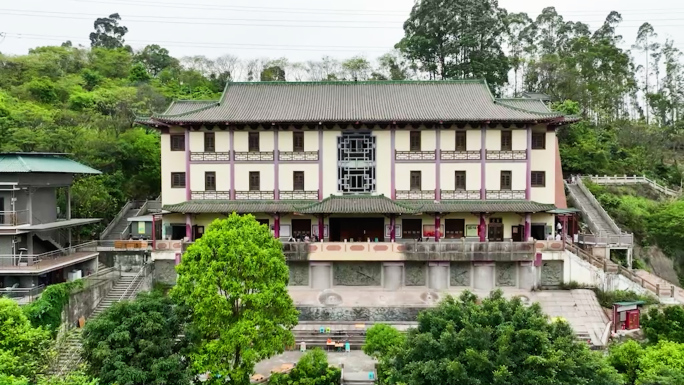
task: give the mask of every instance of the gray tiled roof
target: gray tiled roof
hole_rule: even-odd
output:
[[[493,121],[552,121],[563,116],[552,112],[533,112],[496,103],[484,81],[411,81],[389,82],[272,82],[228,83],[218,106],[205,102],[198,109],[182,112],[176,112],[190,107],[185,103],[171,107],[167,113],[152,116],[155,121],[170,123],[221,123],[322,122],[384,122],[449,121],[470,122]]]
[[[274,213],[278,212],[287,213],[295,212],[300,207],[308,206],[316,202],[314,201],[296,201],[254,200],[192,200],[171,205],[165,205],[163,209],[171,212],[180,213],[231,213],[235,212],[240,214],[253,213]]]
[[[163,114],[164,115],[172,115],[183,114],[200,109],[207,107],[214,106],[219,104],[219,100],[175,100],[171,104]]]
[[[85,165],[57,154],[43,153],[32,153],[0,153],[0,173],[57,173],[80,174],[101,174],[101,172]]]
[[[509,98],[510,99],[496,99],[497,103],[510,107],[537,113],[550,113],[551,111],[541,100],[537,99],[525,99],[517,98],[513,99]]]
[[[542,212],[555,209],[555,205],[522,200],[453,200],[431,201],[427,200],[419,201],[415,201],[404,200],[397,203],[413,207],[416,212],[451,212],[455,213],[462,212],[516,212],[525,213]]]
[[[383,195],[356,195],[336,196],[332,195],[320,202],[299,210],[302,213],[319,214],[354,213],[391,214],[402,214],[413,213],[415,210],[408,206],[403,205],[391,200]]]

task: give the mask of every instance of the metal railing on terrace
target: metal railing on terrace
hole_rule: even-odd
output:
[[[0,227],[5,226],[17,226],[30,224],[30,218],[28,210],[17,210],[13,211],[0,211]]]
[[[13,255],[0,255],[0,272],[4,269],[14,269],[26,270],[39,269],[47,265],[60,263],[62,259],[65,259],[71,256],[79,257],[79,254],[86,253],[97,252],[98,241],[92,241],[83,244],[59,250],[38,254],[26,254],[19,252]]]

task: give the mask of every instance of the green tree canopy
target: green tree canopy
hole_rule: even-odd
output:
[[[176,312],[171,299],[154,292],[141,294],[133,301],[125,301],[116,303],[99,316],[86,324],[83,334],[83,356],[88,365],[90,374],[99,378],[105,384],[131,385],[144,384],[171,385],[185,385],[189,383],[189,374],[186,363],[181,354],[184,342],[176,340],[182,329],[181,319]]]
[[[0,298],[0,345],[0,374],[7,376],[16,376],[16,380],[8,377],[7,381],[21,381],[22,377],[30,379],[47,368],[48,350],[51,344],[51,340],[49,332],[39,327],[34,328],[18,304],[13,300],[5,298]]]
[[[178,276],[177,284],[170,293],[189,309],[191,321],[199,341],[190,356],[196,371],[231,378],[234,383],[247,385],[255,363],[284,351],[285,347],[295,344],[291,330],[297,322],[297,312],[287,292],[289,275],[280,242],[273,237],[267,226],[259,224],[252,215],[240,216],[232,213],[228,218],[215,220],[202,237],[189,247],[177,268]]]
[[[419,315],[417,328],[409,331],[404,349],[400,350],[393,361],[392,382],[420,385],[454,383],[467,385],[494,384],[508,385],[551,384],[563,385],[580,384],[620,384],[620,376],[600,355],[590,351],[586,344],[576,341],[574,333],[568,324],[562,321],[550,322],[537,303],[526,307],[520,299],[506,300],[501,291],[496,291],[479,303],[478,297],[466,291],[457,299],[448,296],[437,308],[424,311]]]
[[[666,340],[678,343],[684,344],[684,306],[677,305],[666,307],[662,310],[656,307],[652,307],[646,314],[642,316],[641,326],[644,333],[650,343],[657,343],[662,340]]]
[[[299,360],[294,368],[287,374],[273,373],[269,379],[268,385],[336,385],[340,383],[341,377],[341,369],[329,366],[326,353],[320,349],[316,348],[305,353]]]
[[[127,27],[119,25],[121,18],[118,13],[113,13],[107,17],[95,19],[94,26],[95,31],[90,34],[91,47],[116,48],[122,48],[124,45],[124,36],[128,31]]]

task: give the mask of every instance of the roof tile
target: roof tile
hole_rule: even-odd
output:
[[[33,172],[56,173],[87,174],[101,174],[101,172],[85,165],[70,159],[53,154],[27,153],[8,153],[6,154],[0,153],[0,173],[26,173]]]
[[[212,106],[209,102],[197,103],[203,107],[193,110],[187,110],[186,102],[172,105],[166,113],[153,116],[154,121],[171,123],[213,123],[223,122],[240,123],[286,122],[333,122],[442,121],[528,121],[551,120],[563,117],[559,113],[551,112],[527,111],[496,103],[484,81],[402,81],[398,82],[272,82],[230,83],[226,88],[219,104]]]

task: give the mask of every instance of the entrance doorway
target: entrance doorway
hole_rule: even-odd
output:
[[[421,238],[422,230],[422,219],[402,219],[402,239],[417,239]]]
[[[366,242],[369,238],[371,242],[375,241],[384,242],[384,218],[329,218],[330,228],[330,242],[337,242],[346,241],[353,242]]]
[[[524,226],[522,225],[514,225],[516,226],[512,226],[512,233],[511,231],[513,243],[514,242],[523,242],[524,240]]]
[[[311,238],[311,219],[292,219],[291,223],[292,227],[292,236],[296,239],[303,239],[307,237]]]
[[[504,230],[502,220],[502,218],[490,218],[490,221],[488,231],[488,240],[492,242],[502,242],[503,240]]]
[[[546,225],[544,224],[532,224],[531,229],[531,236],[536,240],[546,240]]]
[[[452,239],[459,239],[464,237],[465,225],[465,219],[445,219],[445,238]]]
[[[186,235],[186,225],[184,224],[171,224],[171,239],[174,240],[182,240]]]
[[[0,224],[4,224],[5,223],[4,214],[5,209],[4,208],[4,197],[0,197]]]

